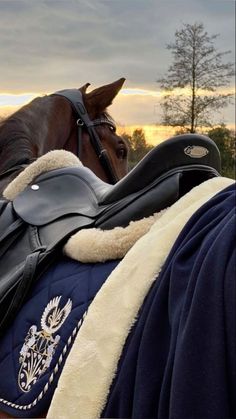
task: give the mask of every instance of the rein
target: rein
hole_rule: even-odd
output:
[[[90,120],[89,116],[84,104],[82,94],[78,89],[68,89],[64,90],[58,91],[51,95],[61,96],[67,99],[70,103],[75,112],[78,117],[76,122],[77,126],[77,136],[78,140],[77,145],[77,156],[80,157],[82,146],[82,131],[85,127],[90,137],[90,140],[95,152],[99,159],[103,167],[110,182],[114,185],[118,180],[118,179],[108,155],[107,150],[103,146],[96,131],[95,126],[107,124],[115,128],[114,122],[110,119],[108,117],[98,118],[94,120]]]
[[[12,173],[13,173],[18,170],[24,169],[29,165],[27,164],[18,164],[14,166],[13,166],[5,171],[0,173],[0,180],[6,176],[8,176]]]

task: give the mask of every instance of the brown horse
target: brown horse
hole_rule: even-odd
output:
[[[11,180],[27,165],[33,160],[51,150],[58,149],[65,149],[78,155],[83,164],[89,168],[104,181],[112,183],[122,178],[128,171],[127,161],[128,147],[124,139],[117,135],[115,125],[113,120],[105,110],[112,102],[126,80],[122,78],[114,82],[96,89],[88,93],[86,92],[89,82],[78,90],[73,89],[42,97],[38,97],[2,122],[0,126],[0,194]],[[74,97],[77,93],[82,99],[82,113],[87,111],[86,116],[89,122],[87,126],[76,110],[74,105],[68,97],[72,91]],[[96,149],[99,142],[98,150]]]

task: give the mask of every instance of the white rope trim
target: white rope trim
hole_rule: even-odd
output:
[[[13,403],[4,399],[0,398],[0,403],[2,403],[18,410],[28,410],[36,406],[39,401],[41,400],[48,390],[50,385],[52,384],[58,371],[60,366],[63,361],[64,357],[80,328],[87,314],[87,309],[79,321],[77,325],[73,330],[67,341],[67,342],[63,348],[62,352],[50,376],[48,381],[45,385],[43,389],[39,394],[34,400],[33,402],[27,405],[21,405]]]

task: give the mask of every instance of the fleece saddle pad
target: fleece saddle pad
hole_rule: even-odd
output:
[[[1,373],[0,384],[0,410],[17,417],[25,417],[40,416],[47,411],[64,364],[74,339],[82,323],[91,302],[98,291],[111,272],[117,265],[119,261],[93,264],[83,264],[64,258],[60,263],[56,264],[36,283],[24,305],[16,317],[14,322],[0,342],[0,369]]]
[[[236,364],[235,360],[236,348],[235,332],[236,328],[236,307],[235,303],[236,287],[236,257],[235,234],[236,219],[235,210],[235,185],[232,185],[218,194],[198,210],[185,226],[175,243],[158,278],[143,305],[139,318],[127,340],[108,399],[107,405],[102,414],[103,418],[173,418],[177,419],[188,418],[236,418]]]

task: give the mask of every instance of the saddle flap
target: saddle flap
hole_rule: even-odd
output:
[[[86,180],[79,176],[79,169],[75,175],[72,170],[66,171],[62,169],[57,169],[42,175],[35,179],[34,184],[27,186],[25,190],[16,197],[13,202],[14,211],[26,222],[36,226],[40,226],[48,224],[64,216],[73,215],[79,215],[93,219],[101,210],[98,206],[96,195]]]

